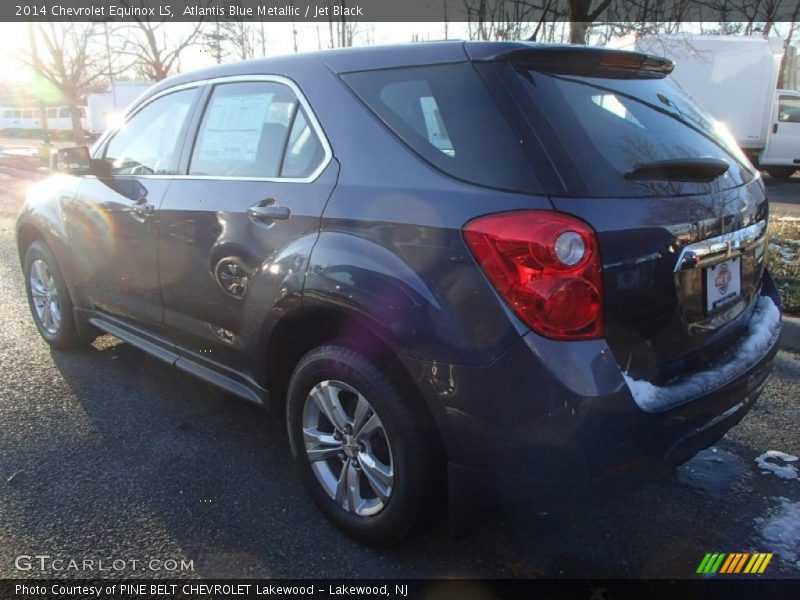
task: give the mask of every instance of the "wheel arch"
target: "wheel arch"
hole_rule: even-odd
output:
[[[286,406],[284,401],[292,373],[303,356],[318,346],[333,343],[342,345],[359,351],[387,372],[402,388],[404,397],[421,411],[434,432],[443,456],[445,455],[441,434],[440,420],[435,409],[428,404],[416,385],[412,376],[400,359],[401,350],[396,341],[391,338],[389,332],[381,330],[379,324],[369,323],[364,317],[353,312],[327,306],[302,306],[288,313],[274,326],[265,345],[266,378],[270,396],[277,400],[275,405]]]
[[[42,241],[50,247],[43,232],[35,225],[29,222],[24,222],[17,228],[17,247],[20,264],[24,266],[25,255],[30,245],[37,241]]]

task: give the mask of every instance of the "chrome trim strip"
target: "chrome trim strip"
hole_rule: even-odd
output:
[[[275,177],[251,177],[217,176],[183,174],[165,175],[143,175],[135,177],[143,179],[166,179],[232,181],[272,182],[281,183],[310,183],[316,180],[327,167],[333,157],[333,151],[321,125],[305,96],[294,81],[284,76],[274,75],[241,75],[237,76],[226,76],[196,81],[174,86],[157,93],[142,103],[138,104],[125,114],[124,122],[153,101],[170,93],[190,88],[229,83],[239,83],[264,81],[278,83],[289,87],[298,99],[308,118],[309,123],[320,141],[324,151],[324,157],[319,166],[308,176],[303,178]],[[104,144],[108,138],[119,130],[121,126],[107,132],[101,136],[92,148],[92,154]]]
[[[674,271],[675,273],[702,266],[708,266],[730,258],[740,256],[755,246],[762,244],[766,240],[767,221],[763,220],[739,230],[690,244],[682,249],[675,266]]]

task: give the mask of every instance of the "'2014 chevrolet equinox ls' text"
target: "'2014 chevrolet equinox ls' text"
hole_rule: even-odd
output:
[[[509,42],[449,42],[332,51],[230,64],[171,78],[154,86],[129,109],[123,125],[103,135],[93,147],[60,150],[61,171],[31,189],[18,221],[18,243],[32,315],[41,334],[55,348],[76,348],[105,331],[239,397],[285,412],[290,445],[309,493],[325,514],[350,535],[369,543],[397,542],[447,499],[451,509],[576,497],[645,480],[713,443],[750,410],[769,374],[780,328],[780,299],[764,264],[768,207],[762,180],[725,131],[670,80],[671,63],[648,55],[608,50]]]

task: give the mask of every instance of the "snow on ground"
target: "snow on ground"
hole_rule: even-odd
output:
[[[764,541],[769,549],[786,561],[797,565],[800,561],[800,502],[793,502],[786,498],[779,497],[780,504],[768,512],[767,516],[755,518],[760,536]]]
[[[791,247],[785,247],[788,246],[794,246],[794,244],[788,244],[784,241],[779,242],[775,241],[770,241],[769,247],[780,256],[780,259],[787,262],[793,261],[797,259],[797,252]]]
[[[666,386],[656,386],[646,380],[635,380],[624,372],[624,378],[629,387],[634,400],[641,409],[650,412],[662,411],[681,404],[699,395],[720,387],[750,367],[759,360],[777,339],[780,333],[780,312],[770,297],[761,296],[749,323],[747,331],[731,350],[730,359],[709,370],[697,373],[672,385]]]
[[[784,479],[800,479],[797,467],[790,463],[798,461],[798,457],[774,450],[770,450],[758,456],[755,460],[758,465],[763,471],[772,473]]]

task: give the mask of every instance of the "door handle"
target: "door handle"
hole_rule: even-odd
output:
[[[141,217],[145,217],[152,216],[155,212],[155,208],[153,204],[148,203],[145,198],[141,198],[132,205],[131,210],[134,215]]]
[[[776,134],[778,130],[778,124],[774,122],[772,130],[773,134]]]
[[[287,220],[291,215],[289,208],[278,205],[275,200],[268,200],[250,207],[247,212],[249,217],[255,221],[268,222],[279,220]]]

